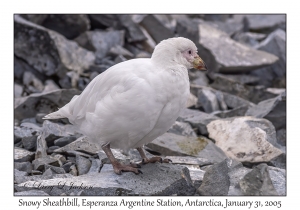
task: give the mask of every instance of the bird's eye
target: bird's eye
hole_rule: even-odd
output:
[[[192,52],[190,49],[188,52],[191,56]]]

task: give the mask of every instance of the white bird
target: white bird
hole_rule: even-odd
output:
[[[115,65],[93,79],[80,95],[74,96],[70,102],[55,112],[49,114],[43,119],[50,119],[67,118],[82,134],[86,135],[91,142],[100,145],[110,160],[116,174],[120,174],[124,171],[130,171],[137,174],[141,173],[138,164],[123,165],[116,160],[109,147],[122,149],[125,152],[132,148],[136,148],[139,152],[142,158],[142,163],[162,161],[160,157],[147,158],[142,147],[167,131],[173,124],[178,117],[181,109],[185,107],[187,101],[190,93],[190,87],[188,75],[188,69],[195,68],[201,70],[207,70],[205,63],[198,55],[196,46],[191,40],[181,37],[162,40],[155,48],[151,58],[142,58],[129,60]]]

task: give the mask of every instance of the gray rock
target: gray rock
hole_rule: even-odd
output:
[[[147,15],[147,16],[143,18],[143,19],[140,23],[147,31],[155,41],[157,43],[165,39],[170,38],[174,36],[172,32],[167,28],[153,15]]]
[[[34,170],[44,171],[45,169],[45,165],[50,165],[59,167],[60,166],[58,160],[51,157],[51,156],[48,156],[44,157],[35,159],[32,163],[34,168]]]
[[[283,129],[277,130],[276,133],[277,139],[277,143],[278,143],[283,146],[286,146],[286,130],[284,127]]]
[[[49,76],[55,75],[62,76],[66,73],[66,70],[72,70],[78,73],[82,72],[95,62],[95,54],[78,46],[76,42],[68,40],[61,35],[51,30],[49,30],[41,26],[35,24],[24,19],[18,15],[14,15],[14,25],[15,29],[14,40],[14,53],[19,57],[27,61],[28,64],[32,66],[38,71]]]
[[[78,172],[76,167],[77,166],[74,165],[70,166],[70,170],[69,174],[73,175],[74,176],[78,176]]]
[[[25,71],[23,75],[23,84],[28,87],[28,86],[32,85],[38,92],[42,92],[44,90],[44,86],[42,82],[31,72],[27,71]]]
[[[146,40],[146,37],[140,28],[141,27],[132,20],[132,15],[129,15],[123,14],[121,15],[117,15],[119,21],[122,26],[126,31],[126,38],[128,42],[137,42]]]
[[[71,166],[74,165],[72,162],[66,162],[62,167],[65,171],[65,172],[69,173],[70,171]]]
[[[88,174],[93,173],[99,173],[103,165],[101,161],[98,159],[92,159],[91,166],[88,172]]]
[[[82,33],[90,29],[90,22],[87,16],[88,15],[80,14],[52,14],[54,15],[49,14],[44,20],[42,23],[43,26],[50,29],[55,31],[63,35],[68,39],[72,39],[76,37]]]
[[[263,163],[259,165],[254,167],[253,170],[248,173],[240,180],[239,184],[242,191],[243,195],[252,196],[257,196],[261,195],[266,196],[278,195],[278,194],[275,189],[269,174],[268,167],[265,163]]]
[[[32,161],[34,157],[34,152],[31,152],[25,149],[20,148],[16,147],[14,149],[14,162],[23,162]]]
[[[46,157],[47,155],[47,150],[48,148],[47,143],[45,139],[44,135],[39,135],[37,138],[37,142],[36,149],[37,147],[35,155],[36,160],[38,158]]]
[[[197,105],[198,107],[202,107],[206,113],[209,113],[220,110],[220,109],[217,97],[214,93],[214,92],[209,89],[203,88],[205,89],[199,89],[198,92],[197,97],[198,95],[198,101]]]
[[[56,150],[54,151],[57,153],[62,153],[70,151],[76,151],[76,150],[80,151],[84,151],[85,153],[92,154],[92,155],[97,154],[99,150],[101,150],[102,149],[98,146],[90,142],[87,138],[88,137],[83,136],[79,138],[71,143],[67,144],[67,145]]]
[[[95,51],[95,54],[98,59],[101,59],[105,57],[112,47],[119,46],[123,46],[124,44],[124,38],[125,32],[122,30],[113,30],[111,31],[87,31],[79,36],[75,40],[79,45],[89,50],[94,51]]]
[[[285,24],[286,20],[286,15],[280,14],[266,14],[260,15],[257,14],[253,15],[245,15],[246,19],[247,18],[249,25],[249,29],[253,31],[262,31],[271,30],[283,24]]]
[[[287,127],[286,126],[286,91],[278,96],[277,97],[262,101],[255,106],[249,108],[247,112],[246,111],[246,115],[250,116],[254,116],[259,118],[263,118],[267,119],[272,122],[273,125],[275,126],[276,130]]]
[[[222,21],[224,22],[230,18],[230,15],[228,14],[205,14],[203,18],[206,20],[211,21]]]
[[[265,34],[259,33],[250,32],[246,32],[244,33],[239,33],[234,35],[233,39],[241,43],[255,48],[259,43],[259,41],[263,40],[266,36]]]
[[[31,174],[31,172],[33,169],[33,168],[32,164],[28,161],[29,162],[14,162],[14,169],[16,169],[20,171],[26,172],[27,174]]]
[[[88,16],[90,20],[92,27],[97,28],[109,27],[116,28],[119,24],[119,23],[118,19],[116,15],[108,14],[89,14]]]
[[[46,120],[42,119],[48,114],[44,113],[37,113],[35,117],[36,121],[39,123],[44,124],[42,123]]]
[[[32,130],[31,129],[26,127],[22,127],[14,126],[14,143],[16,143],[22,140],[22,138],[26,137],[30,137],[34,134],[32,134]]]
[[[241,106],[230,110],[220,111],[213,112],[212,114],[218,117],[223,118],[227,118],[239,116],[244,116],[247,111],[249,107],[247,106]]]
[[[238,83],[243,84],[256,84],[260,79],[260,78],[255,76],[244,74],[225,74],[215,73],[214,75],[213,73],[214,80],[217,77],[221,77],[221,79],[228,80],[232,80]]]
[[[47,152],[47,154],[51,154],[55,152],[53,151],[60,148],[59,146],[51,146],[46,150]]]
[[[220,162],[226,158],[226,156],[221,149],[217,147],[213,142],[202,136],[198,137],[186,137],[170,133],[166,133],[146,145],[146,146],[155,151],[167,156],[191,156],[203,158],[208,159],[214,163]]]
[[[282,196],[286,196],[286,170],[282,169],[279,169],[274,167],[268,166],[269,175],[273,185],[278,194],[278,195]]]
[[[195,191],[195,188],[189,184],[190,176],[187,169],[178,165],[154,163],[156,164],[147,164],[142,167],[143,174],[136,175],[133,173],[124,173],[120,176],[115,174],[111,165],[104,165],[100,173],[87,174],[70,178],[57,178],[39,181],[43,187],[42,190],[50,195],[59,195],[63,193],[70,196],[70,193],[77,193],[83,190],[82,194],[91,196],[92,195],[105,195],[109,196],[124,195],[176,195],[193,195]],[[15,186],[18,192],[38,189],[37,184],[33,181],[29,181]]]
[[[221,162],[213,165],[205,172],[201,186],[197,189],[197,191],[200,195],[211,196],[223,196],[228,194],[229,187],[230,185],[230,181],[229,177],[228,172],[227,160],[224,160]]]
[[[63,164],[67,161],[65,156],[60,154],[53,153],[52,155],[51,153],[51,157],[59,161],[59,165],[61,168]]]
[[[131,52],[119,45],[117,45],[113,47],[109,50],[108,55],[111,56],[115,57],[118,56],[123,56],[128,59],[132,59],[134,56]]]
[[[191,40],[197,45],[199,41],[199,28],[194,26],[198,24],[196,22],[189,18],[185,15],[172,15],[176,20],[176,33],[180,36],[187,38]],[[202,56],[201,54],[200,56]]]
[[[87,173],[89,170],[91,166],[91,162],[90,160],[83,157],[79,155],[76,155],[76,164],[78,172],[78,175],[82,175]]]
[[[200,71],[196,71],[195,73],[191,73],[190,71],[189,76],[191,78],[196,78],[192,80],[191,83],[196,85],[203,86],[208,86],[209,82],[208,78],[207,78],[206,74]]]
[[[261,101],[275,97],[276,95],[265,90],[265,88],[260,86],[254,86],[244,85],[227,77],[222,76],[218,75],[215,79],[211,86],[215,89],[232,94],[254,103],[257,103]]]
[[[16,192],[15,191],[14,196],[48,196],[50,195],[41,190],[29,190],[27,191],[20,192]]]
[[[22,143],[24,147],[24,149],[31,150],[36,150],[37,141],[37,137],[39,136],[30,136],[28,137],[23,137],[22,139]]]
[[[245,30],[244,21],[231,18],[224,21],[206,21],[206,23],[215,28],[226,33],[231,37],[236,34],[244,31]]]
[[[37,113],[49,113],[57,110],[57,107],[61,107],[68,103],[73,97],[75,95],[79,95],[81,92],[75,89],[68,89],[70,90],[60,89],[62,90],[51,91],[53,92],[42,93],[32,94],[29,96],[15,99],[14,113],[14,117],[17,119],[22,119],[30,117],[35,117]]]
[[[20,85],[16,83],[14,83],[14,98],[21,97],[23,92],[23,86]]]
[[[224,100],[226,104],[228,107],[229,108],[233,108],[231,109],[242,107],[240,106],[244,106],[251,107],[255,105],[255,104],[249,101],[235,95],[224,92],[222,92],[223,96],[224,96]]]
[[[188,109],[184,109],[180,114],[177,120],[190,123],[193,128],[197,128],[198,130],[198,134],[206,135],[208,134],[206,126],[209,123],[214,120],[219,119],[219,118],[210,114],[207,114],[207,113],[195,110]]]
[[[207,125],[207,128],[209,133],[209,137],[216,141],[216,145],[224,151],[227,156],[235,160],[242,162],[254,163],[271,161],[273,158],[277,157],[283,153],[280,149],[276,148],[276,135],[274,127],[270,121],[253,117],[237,117],[235,118],[230,118],[217,120],[213,121]],[[247,147],[243,146],[247,144]]]
[[[28,173],[24,171],[19,171],[18,169],[14,169],[14,183],[18,183],[16,184],[22,183],[27,181],[27,179]]]
[[[54,142],[54,145],[61,147],[62,147],[70,143],[71,143],[77,139],[77,137],[75,136],[64,136],[66,137],[62,137],[58,139],[57,138]]]
[[[43,91],[44,93],[49,92],[56,90],[59,90],[60,89],[56,83],[52,80],[49,79],[45,81],[45,86]]]
[[[54,173],[59,174],[65,174],[66,172],[63,168],[50,165],[45,165],[45,171],[49,169],[51,169]]]
[[[73,126],[69,124],[55,123],[51,121],[47,120],[45,120],[43,124],[43,137],[44,137],[46,141],[48,146],[50,146],[54,145],[54,141],[62,137],[68,137],[72,136],[76,134],[76,130]]]
[[[189,123],[182,122],[176,121],[175,122],[172,126],[168,131],[170,133],[172,133],[184,136],[190,136],[197,137],[197,135]]]
[[[202,183],[205,172],[204,170],[203,172],[203,170],[192,167],[186,166],[189,170],[190,176],[192,181],[195,188],[198,189]]]
[[[171,160],[173,164],[188,165],[197,165],[201,167],[204,166],[208,165],[212,165],[213,163],[211,160],[204,158],[195,157],[191,156],[168,156],[164,157]]]
[[[201,22],[199,25],[200,41],[200,45],[208,51],[213,55],[215,60],[215,64],[209,65],[211,71],[216,72],[228,73],[239,72],[239,73],[259,68],[268,65],[275,63],[279,59],[276,56],[265,52],[256,50],[239,43],[233,40],[225,33],[207,24],[208,23]],[[219,50],[221,45],[223,50]],[[208,59],[202,58],[206,61]]]
[[[48,14],[21,14],[21,17],[25,18],[27,20],[36,24],[41,25],[43,22],[48,16]]]

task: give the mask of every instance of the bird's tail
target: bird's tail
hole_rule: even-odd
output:
[[[46,120],[51,119],[58,119],[65,118],[65,116],[61,115],[59,112],[59,110],[55,112],[53,112],[43,117],[43,119],[48,119]]]

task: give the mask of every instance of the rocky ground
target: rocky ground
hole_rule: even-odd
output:
[[[14,121],[14,183],[15,195],[204,195],[286,195],[286,19],[284,15],[93,15],[24,15],[14,15]],[[145,146],[148,155],[159,155],[173,160],[172,164],[161,163],[142,165],[143,174],[124,173],[120,176],[115,174],[104,152],[75,130],[66,120],[44,121],[43,116],[66,104],[75,95],[80,93],[92,79],[116,63],[135,58],[150,57],[155,45],[162,40],[176,36],[182,36],[193,40],[197,45],[199,53],[209,68],[209,72],[190,71],[191,93],[187,106],[169,131]],[[139,162],[140,158],[136,150],[131,150],[127,156],[116,150],[112,151],[121,162]]]

